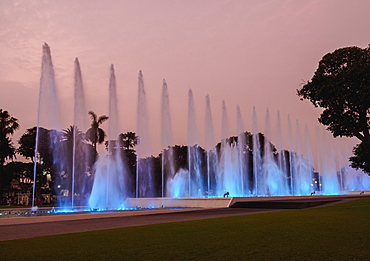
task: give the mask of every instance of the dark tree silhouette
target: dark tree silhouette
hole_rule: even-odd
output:
[[[10,138],[10,137],[19,127],[18,120],[10,115],[7,111],[0,109],[0,199],[2,199],[3,187],[2,176],[3,178],[3,169],[5,162],[6,159],[11,159],[15,158],[15,153],[16,151],[14,147]]]
[[[331,53],[326,54],[319,63],[319,65],[314,75],[297,93],[301,100],[306,99],[310,101],[315,107],[320,107],[324,109],[318,121],[326,126],[329,131],[336,137],[340,136],[357,137],[361,142],[354,151],[354,157],[351,157],[353,167],[362,169],[366,172],[370,174],[370,170],[369,166],[370,162],[370,45],[368,48],[348,47],[338,49]]]
[[[125,133],[121,133],[119,136],[119,140],[124,148],[128,150],[128,149],[132,149],[137,145],[139,141],[139,137],[135,135],[137,134],[133,132],[127,132]]]
[[[36,139],[37,127],[33,127],[26,130],[26,131],[21,137],[18,142],[19,146],[17,153],[26,158],[34,162],[35,150]],[[39,139],[38,148],[38,157],[43,163],[45,165],[49,168],[51,167],[53,161],[53,157],[52,152],[50,146],[50,130],[45,129],[39,126],[39,135],[43,139]]]
[[[82,131],[79,130],[77,126],[71,126],[68,128],[63,130],[63,134],[62,135],[63,141],[67,141],[73,143],[73,141],[75,138],[76,136],[76,141],[79,142],[81,142],[82,141],[84,136],[83,135]]]
[[[104,142],[106,135],[103,129],[102,130],[99,126],[106,121],[109,117],[104,115],[99,117],[92,111],[87,112],[90,116],[92,121],[91,126],[87,131],[86,134],[86,140],[90,141],[92,144],[95,150],[96,150],[96,145]]]
[[[31,191],[32,187],[33,177],[33,163],[15,162],[11,162],[4,167],[5,181],[6,179],[5,185],[9,185],[12,180],[16,181],[19,187],[20,191],[24,192],[28,192]],[[41,182],[40,179],[39,182]]]

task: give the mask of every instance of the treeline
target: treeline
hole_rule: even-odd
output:
[[[108,155],[118,150],[126,166],[127,197],[136,197],[136,178],[141,175],[140,171],[148,171],[137,168],[137,157],[135,149],[140,139],[134,132],[121,133],[117,140],[106,141],[105,131],[101,128],[101,124],[107,120],[108,116],[98,116],[90,110],[91,126],[84,134],[75,125],[61,131],[34,127],[26,130],[18,141],[18,148],[14,147],[11,136],[19,127],[18,120],[1,110],[1,126],[6,126],[1,129],[1,185],[3,198],[7,195],[13,195],[18,192],[31,193],[35,177],[36,179],[36,198],[46,194],[56,197],[64,196],[71,197],[71,193],[80,197],[82,202],[88,197],[92,189],[94,178],[94,165],[98,159],[97,144],[104,144]],[[163,150],[158,156],[151,156],[140,160],[141,164],[146,165],[146,163],[151,165],[151,176],[152,196],[158,196],[166,195],[165,186],[166,182],[170,179],[181,169],[189,171],[189,165],[188,146],[176,145]],[[253,164],[261,164],[253,161],[254,144],[259,144],[259,159],[263,158],[265,148],[269,147],[276,162],[278,162],[279,153],[284,153],[285,159],[289,159],[289,151],[278,152],[274,145],[264,146],[264,135],[259,132],[258,143],[253,143],[253,134],[245,132],[243,138],[243,144],[241,156],[244,163],[243,172],[246,188],[253,187],[254,180],[253,169],[258,167]],[[203,181],[209,180],[209,184],[216,184],[217,168],[215,166],[222,157],[222,146],[237,146],[239,137],[233,136],[217,144],[209,154],[201,147],[196,145],[190,148],[196,148],[198,169]],[[17,155],[26,158],[29,162],[15,161]],[[289,170],[289,160],[283,162],[285,170]],[[284,173],[286,179],[290,179],[290,172]],[[211,160],[213,167],[209,168],[207,161]]]

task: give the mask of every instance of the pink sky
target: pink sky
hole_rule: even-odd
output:
[[[137,81],[139,69],[143,71],[147,96],[153,143],[153,154],[160,152],[160,97],[163,77],[167,81],[171,105],[175,144],[187,144],[187,89],[192,88],[196,106],[200,144],[204,146],[205,95],[210,94],[216,140],[221,139],[221,118],[222,100],[225,100],[229,116],[231,135],[236,135],[236,106],[240,105],[246,129],[252,131],[252,107],[256,106],[261,131],[264,131],[264,114],[268,106],[274,124],[277,110],[279,110],[285,127],[288,113],[293,122],[298,118],[303,131],[305,123],[309,126],[310,135],[314,136],[320,110],[315,108],[307,101],[300,101],[295,92],[302,82],[310,79],[323,55],[338,48],[349,46],[366,47],[369,43],[370,13],[370,1],[353,0],[239,1],[204,0],[190,1],[151,0],[143,1],[115,1],[67,0],[61,1],[39,0],[12,1],[0,0],[0,108],[8,110],[21,123],[21,128],[15,136],[16,140],[26,129],[36,125],[38,94],[41,65],[42,46],[45,41],[50,45],[54,64],[58,90],[63,110],[65,128],[73,124],[71,104],[73,100],[73,62],[76,56],[80,59],[88,107],[99,115],[108,114],[108,88],[110,63],[115,65],[122,132],[136,131]]]

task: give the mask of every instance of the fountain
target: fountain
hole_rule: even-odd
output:
[[[73,195],[71,199],[71,206],[73,209],[77,200],[78,206],[81,200],[80,196],[85,194],[90,191],[89,177],[87,175],[89,168],[89,157],[88,148],[83,141],[82,130],[87,130],[88,126],[87,120],[86,116],[88,111],[86,108],[85,99],[82,76],[80,65],[78,58],[75,59],[74,68],[75,73],[74,76],[74,123],[72,127],[73,136],[72,139],[73,144],[72,163],[72,178],[71,195]],[[77,126],[81,129],[80,131]]]
[[[213,195],[213,190],[211,190],[211,185],[215,184],[216,180],[211,178],[213,177],[216,170],[217,162],[216,151],[214,146],[215,142],[214,134],[213,121],[211,109],[210,98],[208,94],[207,93],[206,100],[205,125],[206,127],[205,134],[206,132],[206,143],[207,165],[207,189],[206,193],[209,197]]]
[[[162,186],[161,190],[161,194],[162,198],[166,196],[174,197],[179,196],[178,192],[183,189],[174,190],[170,192],[171,191],[165,191],[165,188],[171,186],[166,184],[165,177],[167,177],[168,182],[171,183],[174,177],[175,173],[174,158],[172,144],[173,144],[172,129],[171,124],[170,107],[169,98],[167,84],[165,80],[163,80],[162,90],[161,109],[161,145],[162,149],[161,166],[161,176],[162,180],[161,185]]]
[[[242,176],[240,173],[241,168],[239,150],[237,143],[231,140],[228,140],[229,136],[229,126],[227,110],[225,100],[222,103],[222,138],[221,142],[219,163],[218,170],[216,178],[217,186],[217,195],[223,195],[228,192],[232,195],[243,195],[241,190],[242,186]]]
[[[119,118],[117,104],[116,79],[113,65],[111,65],[109,87],[109,113],[110,121],[109,119],[108,146],[108,151],[107,155],[99,156],[94,166],[94,174],[95,178],[90,197],[88,202],[91,209],[99,209],[103,210],[112,209],[120,209],[124,208],[123,203],[127,195],[127,190],[126,186],[128,177],[128,171],[122,158],[122,155],[120,150],[119,131]]]
[[[34,167],[34,180],[37,181],[37,176],[41,176],[37,166],[43,161],[43,146],[46,149],[50,148],[52,151],[52,161],[55,169],[60,173],[57,178],[61,187],[63,182],[62,178],[64,173],[62,171],[64,163],[67,159],[64,157],[62,148],[60,146],[59,140],[61,136],[61,133],[56,131],[61,129],[61,121],[58,97],[55,82],[54,69],[51,56],[50,47],[45,43],[43,46],[42,65],[41,70],[40,86],[38,106],[38,112],[36,132]],[[35,203],[38,199],[37,195],[40,194],[39,189],[36,185],[35,181],[34,184],[32,194],[32,208],[35,208]],[[43,128],[41,126],[52,129],[51,131],[47,131]],[[44,144],[40,143],[43,141]]]
[[[187,149],[188,161],[188,197],[201,197],[205,194],[202,193],[205,192],[204,187],[204,178],[201,171],[201,166],[203,162],[201,155],[200,147],[198,145],[198,133],[196,121],[196,117],[193,93],[191,89],[189,89],[188,94],[188,145]]]
[[[248,192],[249,190],[250,192],[249,187],[246,183],[246,179],[245,175],[243,175],[247,170],[246,162],[248,162],[248,157],[246,144],[246,138],[244,134],[244,130],[245,130],[243,121],[240,106],[239,108],[239,104],[237,107],[237,121],[238,141],[238,154],[239,168],[239,172],[241,184],[240,183],[241,189],[241,194],[244,195],[246,194],[245,189],[246,187]]]
[[[163,79],[161,106],[161,153],[158,157],[152,156],[146,96],[143,74],[139,71],[138,84],[137,127],[138,142],[135,174],[128,166],[119,125],[121,119],[118,114],[117,87],[114,66],[110,67],[109,96],[109,118],[107,150],[106,154],[101,153],[95,158],[91,145],[83,134],[87,131],[85,98],[79,61],[75,59],[75,112],[71,138],[62,133],[53,68],[49,46],[45,44],[43,48],[42,73],[40,84],[40,91],[35,158],[35,181],[37,177],[37,169],[44,161],[41,146],[46,134],[49,148],[52,152],[51,169],[56,175],[55,183],[60,205],[73,209],[76,205],[86,205],[95,210],[122,209],[126,207],[127,198],[134,196],[135,200],[142,198],[162,198],[161,205],[165,205],[163,199],[188,198],[215,198],[227,196],[261,197],[266,196],[296,196],[309,195],[313,192],[324,195],[343,194],[349,191],[370,189],[370,177],[349,167],[348,158],[352,144],[344,144],[346,153],[333,152],[341,147],[336,143],[335,147],[329,133],[318,127],[316,133],[316,169],[314,163],[310,135],[306,125],[302,138],[299,122],[295,123],[295,135],[289,115],[286,124],[288,149],[284,148],[283,129],[279,111],[277,113],[275,129],[271,126],[270,111],[266,109],[264,134],[259,130],[257,111],[254,106],[252,112],[252,133],[245,131],[241,107],[236,107],[237,129],[236,137],[230,135],[227,109],[225,101],[222,102],[222,140],[216,145],[210,99],[207,94],[205,105],[205,150],[199,144],[193,90],[188,90],[188,146],[173,145],[170,103],[167,83]],[[272,132],[277,134],[276,148],[272,140]],[[37,192],[37,186],[33,188],[33,205]],[[65,142],[70,138],[72,143]]]
[[[136,176],[136,198],[141,197],[154,197],[153,174],[153,164],[151,156],[151,144],[148,115],[147,110],[146,94],[144,86],[144,81],[142,71],[139,72],[138,87],[137,120],[137,133],[139,140],[137,147],[137,153]]]

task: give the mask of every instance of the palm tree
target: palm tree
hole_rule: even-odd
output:
[[[18,119],[15,118],[10,116],[8,112],[9,111],[3,111],[1,108],[0,110],[0,135],[4,137],[6,137],[9,135],[11,135],[19,128]]]
[[[99,128],[100,125],[107,120],[108,120],[109,117],[104,115],[99,117],[92,111],[87,112],[90,116],[92,121],[91,126],[86,132],[86,140],[90,141],[92,144],[95,150],[96,150],[96,144],[100,144],[104,142],[106,135],[103,129]]]
[[[6,159],[12,159],[15,157],[15,153],[16,151],[9,137],[11,135],[19,128],[18,120],[10,115],[8,111],[4,111],[0,108],[0,199],[2,199],[2,170]]]
[[[76,137],[76,142],[82,141],[83,139],[83,135],[82,131],[79,130],[78,127],[73,125],[68,128],[63,130],[62,136],[62,140],[65,141],[73,143],[73,142]]]
[[[69,168],[68,172],[74,168],[75,162],[78,155],[78,162],[83,164],[85,163],[83,157],[85,156],[83,150],[83,135],[82,131],[79,130],[78,127],[73,125],[68,128],[63,130],[62,137],[61,141],[62,139],[63,148],[67,156],[68,161],[70,161],[68,164]]]

